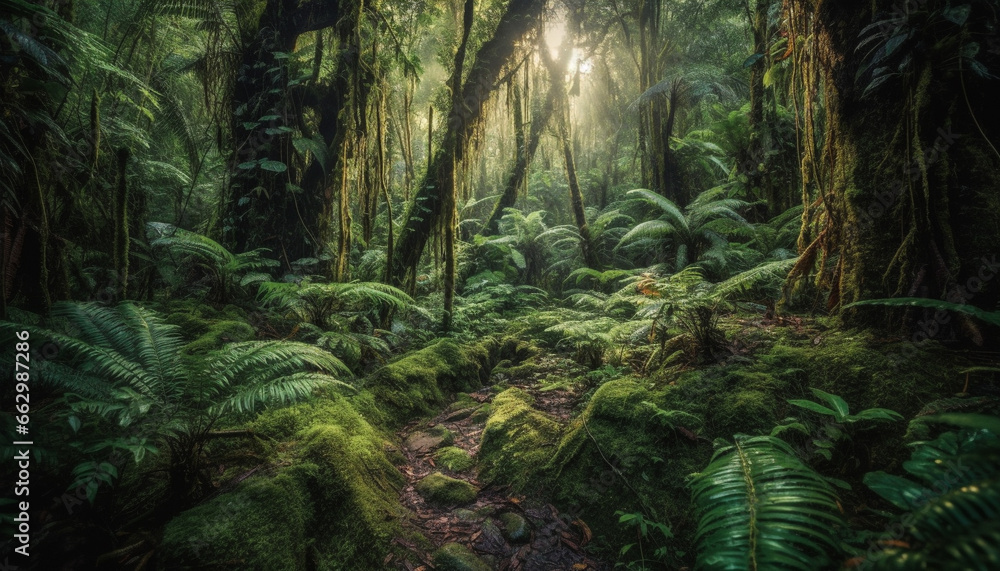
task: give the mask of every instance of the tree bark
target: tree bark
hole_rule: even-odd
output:
[[[483,44],[477,52],[475,62],[461,90],[462,97],[459,105],[452,104],[441,146],[431,159],[422,183],[415,192],[396,242],[390,275],[393,285],[406,287],[412,291],[414,274],[432,230],[440,224],[443,211],[442,196],[454,191],[456,163],[464,154],[469,138],[482,122],[484,107],[503,68],[514,52],[516,42],[532,28],[540,15],[545,0],[511,0],[492,38]]]
[[[543,104],[537,116],[532,117],[529,132],[526,143],[518,148],[517,158],[506,176],[503,191],[481,233],[485,236],[494,235],[498,230],[498,224],[503,215],[503,211],[516,203],[517,193],[524,183],[530,163],[533,159],[539,145],[543,132],[550,122],[555,106],[557,91],[553,84],[548,91]]]
[[[824,76],[827,122],[823,160],[831,165],[826,187],[818,189],[828,222],[815,247],[831,257],[839,252],[839,262],[831,274],[830,308],[865,299],[904,296],[927,297],[994,308],[1000,295],[996,247],[1000,242],[1000,213],[995,186],[1000,157],[985,134],[1000,132],[1000,116],[990,111],[1000,89],[995,83],[962,70],[954,55],[960,44],[983,36],[983,27],[996,24],[996,14],[975,4],[966,24],[958,26],[945,21],[925,23],[933,29],[916,30],[917,37],[899,46],[899,54],[914,55],[909,72],[892,78],[867,97],[864,91],[871,77],[857,74],[869,50],[856,50],[863,28],[894,11],[890,0],[825,2],[794,0],[794,9],[814,11],[821,69]],[[847,318],[868,324],[885,323],[885,312],[859,309],[848,313]],[[1000,65],[1000,56],[980,50],[978,60],[990,70]],[[957,318],[972,338],[978,336],[976,324]],[[926,13],[945,6],[943,0],[927,0]],[[935,34],[936,42],[926,42],[921,33]],[[954,50],[938,49],[952,41]],[[887,41],[891,33],[877,41]]]

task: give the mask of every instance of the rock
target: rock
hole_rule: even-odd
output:
[[[448,543],[443,546],[434,553],[433,560],[436,569],[440,571],[491,571],[491,567],[484,562],[470,550],[462,545],[457,543]]]
[[[471,416],[478,408],[478,406],[471,406],[473,407],[464,408],[451,413],[446,417],[445,417],[444,421],[449,422],[455,422],[463,420]]]
[[[467,470],[475,464],[475,460],[471,457],[467,451],[457,447],[449,446],[438,450],[434,456],[435,461],[439,465],[453,472],[462,472]]]
[[[480,518],[477,513],[471,510],[463,508],[458,508],[452,511],[452,513],[458,520],[466,522],[475,521]]]
[[[406,446],[415,453],[424,453],[429,452],[442,446],[447,446],[453,443],[454,437],[450,431],[441,426],[436,426],[423,431],[414,433],[406,439]]]
[[[465,481],[445,476],[438,471],[427,476],[417,483],[416,490],[427,502],[444,505],[455,505],[466,504],[474,501],[478,491],[474,486]]]
[[[476,548],[482,551],[489,552],[501,552],[506,548],[507,544],[504,538],[503,531],[491,520],[488,519],[483,522],[480,536],[476,544]]]
[[[513,543],[522,543],[527,541],[530,537],[530,525],[524,516],[511,512],[506,512],[499,516],[500,525],[504,536],[507,540]]]

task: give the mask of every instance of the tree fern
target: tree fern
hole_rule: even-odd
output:
[[[697,568],[702,569],[818,569],[828,565],[839,549],[835,529],[842,524],[835,495],[829,483],[799,459],[786,443],[771,437],[738,438],[735,444],[718,450],[707,468],[692,479],[693,501],[701,517],[695,537],[698,547]]]

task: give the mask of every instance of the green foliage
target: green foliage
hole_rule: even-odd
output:
[[[413,300],[403,291],[391,286],[374,282],[326,283],[313,281],[307,278],[297,282],[263,282],[259,288],[258,300],[266,306],[273,306],[301,321],[324,327],[329,326],[334,315],[349,315],[365,317],[377,322],[379,315],[389,312],[402,312],[412,307]]]
[[[629,195],[635,196],[645,204],[656,207],[662,213],[659,218],[640,223],[621,238],[617,248],[629,247],[635,249],[664,252],[671,248],[675,271],[679,271],[691,264],[705,261],[708,256],[718,255],[716,250],[728,248],[728,236],[749,235],[753,228],[739,212],[748,206],[748,202],[728,197],[729,191],[724,185],[702,192],[683,210],[670,200],[650,190],[640,189],[629,191]]]
[[[809,420],[800,421],[796,418],[785,419],[783,424],[775,427],[770,434],[773,438],[789,431],[794,431],[805,435],[807,442],[800,450],[800,455],[809,460],[811,456],[820,456],[831,462],[838,445],[850,440],[855,432],[868,428],[880,422],[901,420],[903,416],[893,411],[882,408],[871,408],[851,415],[848,404],[840,397],[815,388],[810,388],[813,395],[823,403],[801,399],[788,399],[788,403],[794,406],[819,415],[824,418],[824,422],[818,424]],[[796,440],[785,438],[791,442]]]
[[[224,414],[251,412],[264,403],[288,403],[309,395],[315,388],[328,385],[351,387],[335,377],[350,373],[339,359],[315,346],[287,341],[231,343],[202,359],[184,359],[179,328],[165,323],[156,313],[126,302],[114,307],[67,303],[54,306],[53,315],[70,334],[33,328],[35,334],[60,345],[59,360],[42,363],[48,381],[63,391],[62,401],[70,424],[103,418],[117,426],[115,438],[103,439],[97,434],[81,433],[85,452],[93,453],[110,448],[130,450],[138,463],[146,450],[155,451],[153,445],[166,444],[170,451],[171,477],[178,493],[189,494],[199,469],[196,452],[201,448],[215,425]],[[16,326],[3,322],[1,328],[10,331]]]
[[[672,543],[674,537],[671,527],[667,524],[648,519],[642,512],[626,513],[620,510],[615,513],[619,518],[619,524],[627,528],[633,528],[637,530],[638,542],[624,545],[619,552],[620,557],[627,555],[634,548],[640,552],[640,559],[636,562],[630,562],[626,568],[646,569],[647,562],[656,562],[666,566],[678,566],[685,552],[673,550]],[[650,548],[642,546],[644,542],[656,547],[647,557],[646,551]]]
[[[809,411],[832,417],[838,423],[852,424],[862,421],[886,421],[901,420],[902,416],[895,412],[884,408],[872,408],[864,410],[856,414],[850,414],[849,405],[840,397],[812,387],[811,392],[820,400],[825,402],[828,407],[813,401],[798,399],[788,400],[790,404]]]
[[[208,237],[178,228],[169,224],[150,222],[148,226],[152,248],[165,250],[168,255],[159,265],[166,281],[174,287],[180,287],[189,276],[177,275],[184,271],[200,270],[209,280],[208,294],[210,298],[221,303],[225,303],[245,292],[246,286],[271,279],[266,269],[278,266],[280,262],[263,257],[267,249],[258,249],[234,255],[218,243]]]
[[[881,471],[865,475],[865,484],[884,499],[905,512],[899,519],[904,535],[891,537],[896,541],[868,556],[875,569],[992,569],[1000,562],[1000,496],[1000,418],[994,416],[966,414],[944,414],[932,420],[963,427],[943,434],[935,440],[914,443],[911,459],[902,465],[909,477],[894,476]]]
[[[692,480],[692,500],[700,516],[696,537],[698,548],[697,567],[701,569],[818,569],[830,564],[840,548],[834,529],[843,524],[838,508],[836,495],[824,479],[800,460],[786,443],[771,437],[737,437],[735,444],[718,449],[711,463]]]
[[[990,312],[969,304],[962,304],[926,298],[903,298],[864,300],[845,305],[844,309],[860,306],[869,306],[874,305],[892,307],[918,307],[959,313],[975,317],[991,325],[1000,327],[1000,312]]]

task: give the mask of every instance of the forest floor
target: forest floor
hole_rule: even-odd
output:
[[[413,421],[397,434],[405,444],[403,451],[408,463],[400,467],[407,481],[401,492],[401,503],[414,514],[404,525],[410,531],[417,532],[434,544],[431,552],[407,538],[399,537],[393,541],[414,555],[423,565],[388,557],[386,563],[395,563],[396,568],[417,571],[438,567],[475,570],[485,562],[483,569],[538,571],[557,569],[570,570],[604,570],[612,567],[587,555],[586,548],[592,533],[582,520],[572,520],[543,500],[512,494],[509,489],[482,485],[478,480],[478,466],[475,462],[487,416],[479,411],[491,402],[496,393],[493,387],[488,386],[469,395],[474,402],[458,402],[433,418]],[[563,422],[568,422],[582,395],[571,387],[545,387],[541,381],[546,369],[558,372],[561,359],[553,356],[540,359],[541,369],[529,378],[515,378],[504,383],[505,388],[520,388],[535,397],[535,408]],[[456,501],[441,501],[419,484],[435,473],[467,483],[472,488],[448,481],[456,488],[468,490],[466,497]],[[451,448],[457,448],[468,455],[468,461],[453,461],[464,456]]]

